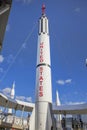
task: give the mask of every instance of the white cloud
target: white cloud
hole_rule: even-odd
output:
[[[72,79],[67,79],[65,80],[58,80],[57,83],[61,85],[70,84],[72,81]]]
[[[4,59],[3,55],[0,55],[0,62],[1,64],[4,60]]]
[[[10,26],[9,23],[6,27],[6,31],[9,31],[10,30]]]
[[[69,79],[65,80],[65,83],[68,83],[66,84],[71,83],[72,79]]]
[[[2,92],[7,95],[10,94],[11,90],[12,89],[8,87],[4,89],[3,88]]]
[[[78,7],[73,10],[77,13],[81,12],[80,11],[80,8]]]
[[[65,81],[63,80],[58,80],[57,83],[61,85],[64,85],[65,83]]]
[[[16,99],[23,101],[32,102],[32,97],[19,96],[16,96]],[[11,88],[7,87],[1,90],[0,91],[2,91],[5,95],[10,96],[11,90]]]
[[[24,101],[25,99],[25,97],[23,96],[16,96],[16,99]]]
[[[30,97],[20,96],[16,96],[16,99],[24,101],[32,102],[32,98]]]
[[[32,97],[28,97],[27,96],[26,101],[31,102],[32,102]]]

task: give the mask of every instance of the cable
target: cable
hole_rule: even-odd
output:
[[[18,51],[14,57],[12,61],[5,72],[3,76],[1,77],[0,81],[1,83],[6,76],[8,72],[12,66],[17,57],[20,53],[24,47],[26,42],[27,45],[27,42],[31,36],[35,29],[37,24],[35,24],[31,31],[25,39]]]

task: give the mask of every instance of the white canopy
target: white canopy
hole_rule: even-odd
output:
[[[30,103],[23,101],[18,100],[16,99],[12,99],[1,93],[0,94],[0,106],[7,107],[8,108],[12,108],[16,110],[22,110],[20,111],[24,110],[22,111],[32,112],[32,111],[35,106],[35,104],[34,103]],[[71,105],[67,105],[53,106],[53,108],[52,113],[55,114],[65,114],[63,115],[70,114],[87,114],[87,103],[82,103],[84,104],[77,104]]]
[[[87,114],[87,103],[82,103],[84,104],[78,104],[68,105],[54,106],[53,107],[53,113],[56,114],[65,114],[63,115],[70,114]]]
[[[12,108],[16,110],[22,110],[20,111],[24,110],[22,111],[32,112],[33,108],[34,108],[34,104],[32,103],[30,103],[22,101],[16,99],[14,100],[1,93],[0,94],[0,106],[7,107],[8,108]]]

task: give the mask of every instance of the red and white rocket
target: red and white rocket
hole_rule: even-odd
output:
[[[37,58],[36,75],[36,93],[35,110],[35,130],[51,130],[53,128],[52,113],[52,92],[51,75],[51,71],[50,54],[50,48],[49,33],[48,20],[45,14],[45,5],[43,5],[42,8],[42,15],[39,20],[39,24],[38,37],[38,41]]]

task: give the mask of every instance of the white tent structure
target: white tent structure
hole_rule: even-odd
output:
[[[32,112],[33,108],[34,108],[34,104],[32,103],[30,103],[22,101],[16,99],[12,99],[9,97],[8,97],[5,95],[1,93],[0,94],[0,106],[7,108],[12,108],[16,110],[22,110],[20,111],[24,110],[22,111]]]
[[[21,101],[16,99],[12,99],[1,93],[0,94],[0,106],[2,106],[8,108],[12,108],[16,110],[22,110],[20,111],[24,110],[22,111],[32,112],[35,106],[35,104],[34,103],[30,103],[23,101]],[[52,113],[55,114],[65,114],[63,115],[70,114],[87,114],[87,103],[82,103],[84,104],[80,104],[68,105],[52,106]]]
[[[53,106],[53,113],[56,114],[65,114],[63,115],[70,114],[87,114],[87,103],[82,103],[84,104],[79,104],[67,105]]]

